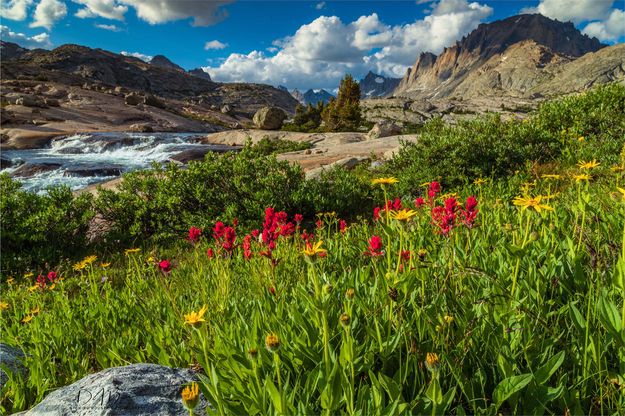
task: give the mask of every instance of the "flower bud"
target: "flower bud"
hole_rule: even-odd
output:
[[[266,336],[265,344],[267,349],[271,352],[277,352],[280,347],[280,342],[279,337],[275,334],[273,333]]]
[[[340,324],[344,327],[348,327],[350,325],[351,319],[349,315],[345,313],[344,313],[340,316],[339,320]]]

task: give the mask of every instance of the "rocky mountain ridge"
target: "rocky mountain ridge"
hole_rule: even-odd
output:
[[[596,83],[620,79],[620,69],[625,63],[625,57],[619,44],[609,47],[581,33],[570,22],[564,23],[536,14],[524,14],[482,25],[437,56],[428,52],[421,54],[403,78],[394,92],[395,96],[421,99],[510,95],[529,98],[532,94],[552,95],[547,86],[572,81],[569,74],[574,73],[583,77],[582,85],[592,85]],[[604,66],[599,72],[612,74],[593,78],[598,64],[587,63],[589,67],[585,75],[574,62],[591,52]],[[561,86],[556,93],[563,93]],[[568,92],[578,91],[572,88]]]
[[[365,77],[359,81],[361,93],[361,98],[381,98],[389,96],[393,94],[393,92],[399,84],[402,78],[392,78],[383,76],[369,71]]]
[[[312,89],[308,89],[305,93],[301,93],[297,88],[290,92],[292,96],[296,99],[303,105],[311,104],[316,105],[320,101],[327,103],[329,102],[331,98],[334,98],[334,95],[330,93],[323,89],[317,90]]]

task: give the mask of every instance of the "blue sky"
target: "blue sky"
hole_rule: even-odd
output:
[[[360,78],[370,69],[391,76],[401,76],[423,50],[438,52],[476,27],[479,23],[492,21],[525,11],[538,12],[560,20],[572,20],[579,29],[608,43],[622,42],[625,38],[625,2],[608,0],[469,1],[465,0],[369,1],[312,2],[302,1],[248,1],[220,2],[204,0],[2,0],[2,40],[18,42],[25,46],[50,48],[66,43],[75,43],[120,52],[130,53],[146,58],[158,54],[163,54],[186,69],[204,67],[216,80],[260,82],[285,85],[290,88],[334,88],[343,73],[349,72]]]

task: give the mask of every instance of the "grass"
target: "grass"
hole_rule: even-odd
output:
[[[61,279],[37,287],[34,275],[14,276],[2,285],[4,308],[0,316],[4,341],[27,352],[28,379],[13,376],[3,391],[2,404],[6,410],[27,409],[52,390],[100,369],[137,362],[152,362],[172,366],[190,366],[199,363],[204,371],[199,388],[221,414],[566,414],[621,414],[625,411],[624,252],[625,198],[618,190],[619,174],[602,165],[591,169],[593,182],[538,177],[533,184],[521,184],[521,178],[466,186],[455,195],[461,206],[469,195],[477,196],[479,213],[472,229],[463,224],[458,210],[455,227],[445,236],[432,221],[429,203],[417,209],[410,199],[401,204],[417,212],[407,221],[392,220],[383,210],[379,220],[369,218],[342,226],[333,213],[320,214],[318,226],[304,231],[298,224],[292,235],[279,237],[270,258],[262,254],[268,247],[254,238],[248,240],[252,255],[247,259],[242,244],[230,252],[205,229],[201,238],[193,244],[183,235],[167,251],[151,245],[125,253],[98,253],[77,265],[63,264],[54,269]],[[538,212],[513,205],[513,198],[520,195],[547,196],[542,202],[551,208]],[[320,242],[327,255],[306,255],[302,232],[315,233],[310,242]],[[208,311],[198,326],[185,324],[185,315],[206,305]],[[382,239],[381,255],[364,255],[374,234]],[[439,207],[451,196],[438,194],[431,203]],[[168,273],[157,266],[165,258],[174,266]],[[384,194],[393,198],[395,185],[385,185]],[[236,229],[238,245],[243,243],[244,230]],[[211,259],[206,254],[210,247],[215,253]]]

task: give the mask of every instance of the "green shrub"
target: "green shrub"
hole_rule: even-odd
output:
[[[51,188],[47,195],[39,195],[21,189],[21,184],[13,180],[6,174],[1,174],[0,179],[0,214],[2,253],[0,264],[3,275],[48,263],[54,264],[65,256],[80,254],[87,244],[87,233],[93,214],[91,207],[91,194],[85,194],[75,197],[68,187]]]
[[[559,151],[559,143],[552,135],[538,129],[531,123],[521,123],[514,121],[504,121],[497,115],[490,115],[471,120],[461,121],[455,126],[446,124],[439,117],[423,125],[418,142],[405,144],[400,151],[385,167],[386,172],[397,176],[400,180],[403,192],[410,193],[422,183],[433,178],[440,178],[447,185],[456,186],[479,177],[501,177],[510,174],[524,166],[527,161],[548,161],[557,156]]]
[[[260,141],[252,145],[251,142],[246,143],[250,151],[255,153],[259,156],[265,156],[295,151],[310,149],[312,145],[308,142],[299,142],[288,140],[275,138],[263,137]]]
[[[301,168],[284,161],[277,161],[274,156],[261,157],[257,148],[247,146],[242,152],[220,155],[209,153],[204,161],[190,163],[185,170],[174,164],[126,174],[116,190],[101,190],[95,204],[96,211],[110,227],[106,236],[107,241],[140,241],[154,236],[159,241],[183,234],[192,225],[204,228],[212,227],[217,220],[231,222],[236,218],[244,228],[257,224],[267,205],[291,214],[300,213],[312,218],[319,210],[334,211],[347,217],[354,216],[368,208],[371,198],[369,185],[348,172],[336,171],[328,173],[319,181],[305,181]]]

